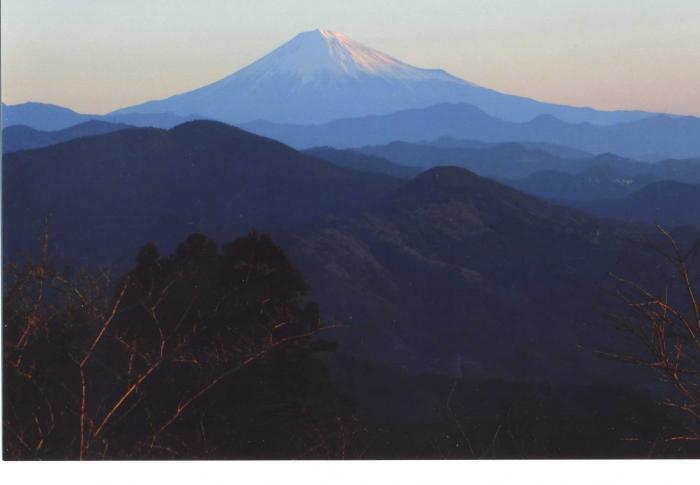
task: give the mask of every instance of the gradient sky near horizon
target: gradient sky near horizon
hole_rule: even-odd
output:
[[[2,48],[2,101],[11,104],[34,100],[58,104],[83,112],[100,113],[152,99],[158,99],[206,85],[249,64],[302,31],[323,28],[339,31],[356,40],[415,66],[444,69],[457,76],[500,91],[558,103],[607,109],[634,109],[700,115],[700,0],[383,0],[111,0],[2,0],[0,21]]]

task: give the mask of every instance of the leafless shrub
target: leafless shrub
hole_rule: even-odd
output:
[[[638,352],[600,352],[605,355],[654,371],[663,383],[670,384],[674,392],[665,400],[665,404],[681,410],[692,418],[694,431],[684,435],[669,437],[670,441],[689,440],[700,440],[697,430],[700,425],[700,304],[698,300],[698,276],[694,274],[694,258],[700,248],[700,240],[685,252],[672,235],[659,225],[659,230],[665,241],[664,245],[648,245],[651,249],[658,253],[672,270],[674,275],[666,283],[663,293],[648,288],[628,279],[614,275],[619,285],[617,295],[628,311],[614,317],[616,324],[635,338],[643,350]]]

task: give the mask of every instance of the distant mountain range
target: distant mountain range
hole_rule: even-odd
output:
[[[700,156],[700,119],[692,116],[663,115],[638,111],[604,111],[546,103],[501,93],[458,78],[442,70],[415,67],[359,43],[338,32],[320,29],[302,33],[255,62],[216,82],[189,92],[120,109],[106,115],[82,114],[59,106],[37,103],[2,105],[3,128],[22,125],[41,131],[61,130],[91,120],[138,126],[150,126],[168,129],[187,121],[205,119],[222,121],[301,149],[317,147],[348,148],[385,144],[395,141],[420,142],[441,139],[448,144],[451,139],[490,143],[519,142],[564,158],[577,158],[577,152],[596,154],[609,153],[646,161]]]
[[[683,184],[700,184],[700,159],[674,160],[667,160],[651,164],[647,164],[612,156],[599,156],[578,160],[578,168],[568,171],[547,170],[533,173],[522,178],[513,180],[500,179],[505,183],[524,192],[567,204],[579,202],[623,198],[657,182],[675,182]],[[642,217],[631,220],[649,221],[649,218]],[[672,183],[668,188],[674,188]],[[700,224],[700,219],[695,222]]]
[[[83,114],[64,107],[43,103],[30,102],[14,105],[7,105],[2,102],[2,124],[3,128],[19,125],[28,127],[41,131],[54,131],[61,130],[93,120],[99,120],[111,123],[138,126],[149,126],[163,128],[170,128],[187,121],[205,118],[199,115],[182,116],[171,113],[153,113],[122,115],[111,115]]]
[[[579,208],[599,217],[611,218],[634,222],[642,222],[650,224],[659,224],[667,228],[672,228],[687,225],[695,225],[700,226],[700,183],[688,184],[680,182],[667,180],[650,184],[621,199],[589,201],[576,204]]]
[[[218,122],[198,121],[184,124],[170,130],[147,128],[124,129],[103,135],[81,138],[40,149],[5,154],[3,158],[3,222],[5,254],[15,256],[38,249],[37,239],[48,217],[53,256],[79,266],[108,261],[124,267],[142,244],[150,240],[168,249],[191,232],[203,232],[216,238],[229,239],[254,227],[275,230],[369,206],[402,182],[389,176],[349,170],[298,152],[273,140],[266,139]]]
[[[440,139],[443,148],[475,148],[480,144],[515,142],[567,159],[573,159],[590,154],[613,153],[630,158],[653,161],[669,158],[690,158],[700,155],[700,118],[659,115],[637,121],[606,126],[567,123],[550,116],[541,116],[522,124],[500,120],[473,106],[462,104],[440,104],[425,108],[400,111],[388,115],[341,119],[318,125],[282,124],[260,121],[238,125],[245,130],[280,141],[298,149],[326,146],[336,148],[352,148],[390,143],[394,141],[423,142]],[[34,103],[26,103],[21,105],[9,106],[3,105],[3,127],[22,125],[41,131],[55,131],[64,129],[92,120],[136,126],[153,126],[167,129],[187,121],[205,118],[199,115],[183,116],[167,113],[142,113],[99,115],[80,114],[57,106]]]
[[[18,125],[29,127],[41,131],[52,131],[64,129],[99,117],[99,115],[89,115],[78,113],[68,108],[50,104],[31,102],[14,105],[7,105],[3,102],[1,106],[2,112],[2,122],[3,128]]]
[[[602,163],[597,165],[593,165],[576,174],[550,170],[537,172],[516,180],[503,180],[504,183],[526,193],[535,195],[539,197],[560,202],[566,204],[578,201],[591,201],[605,199],[615,199],[622,198],[645,186],[658,181],[660,179],[651,174],[629,175],[623,175],[611,167]],[[698,175],[700,175],[700,164],[698,164]]]
[[[191,92],[101,115],[83,114],[54,105],[31,103],[2,107],[2,247],[5,276],[26,267],[28,278],[11,285],[14,307],[44,317],[53,311],[36,311],[34,289],[49,305],[56,289],[43,283],[54,270],[86,281],[92,294],[91,274],[129,276],[110,280],[94,295],[109,304],[122,281],[130,284],[114,306],[123,309],[107,332],[129,333],[122,320],[147,292],[157,303],[146,305],[149,331],[156,338],[155,365],[128,348],[138,365],[188,366],[197,378],[201,366],[162,357],[181,342],[178,321],[191,314],[195,339],[214,320],[191,308],[188,287],[208,287],[211,273],[226,280],[216,292],[235,295],[237,312],[245,317],[252,311],[284,333],[296,324],[284,305],[251,287],[277,285],[290,275],[298,289],[281,291],[316,332],[322,321],[332,325],[310,341],[319,354],[307,363],[305,345],[263,333],[265,359],[243,360],[241,385],[202,399],[223,403],[213,411],[232,414],[225,404],[253,379],[264,393],[281,382],[314,431],[310,449],[342,447],[342,457],[466,457],[549,457],[607,457],[632,448],[634,455],[684,456],[675,427],[687,422],[663,402],[669,389],[644,367],[601,357],[598,351],[635,351],[647,343],[613,324],[611,315],[624,317],[629,305],[619,299],[616,274],[669,299],[669,305],[681,308],[687,294],[677,291],[674,264],[648,247],[664,239],[653,224],[667,227],[683,251],[700,241],[700,118],[636,112],[607,112],[549,104],[488,90],[442,71],[416,68],[328,30],[305,32],[258,61],[220,81]],[[329,407],[274,370],[286,358],[299,363],[301,379],[334,395]],[[234,262],[253,267],[263,278],[208,272],[240,246],[242,257]],[[203,457],[217,457],[202,423],[193,418],[175,426],[204,443]],[[240,240],[216,252],[211,249],[253,231],[273,236],[263,247]],[[220,376],[230,374],[228,357],[217,350],[212,369]],[[190,273],[173,290],[185,313],[162,299],[183,272]],[[269,401],[273,419],[286,418],[288,406]],[[26,355],[53,358],[33,340]],[[234,422],[252,430],[261,423],[242,418]],[[327,426],[313,417],[317,409],[330,419]],[[258,379],[257,368],[270,372],[270,382]],[[218,437],[228,444],[232,433],[225,427]],[[219,316],[220,299],[214,295],[212,313]],[[70,317],[75,292],[70,289],[67,310]],[[306,455],[304,439],[291,447]],[[153,290],[156,279],[164,281],[163,292]],[[38,267],[45,242],[47,263]],[[88,404],[101,414],[99,399]],[[167,374],[154,377],[171,386]],[[148,242],[158,247],[138,252]]]
[[[383,145],[367,146],[356,149],[360,153],[383,158],[398,164],[415,167],[429,168],[448,165],[463,167],[480,175],[493,178],[516,179],[543,170],[556,170],[566,172],[576,172],[585,166],[587,158],[577,159],[566,159],[555,156],[538,148],[534,148],[518,143],[486,144],[478,147],[438,146],[427,143],[413,143],[398,141]]]
[[[260,120],[282,123],[321,123],[340,118],[392,113],[401,110],[425,107],[443,102],[457,102],[473,104],[492,115],[510,121],[527,121],[539,115],[550,114],[568,122],[589,122],[599,124],[610,124],[641,119],[651,115],[640,111],[625,111],[607,112],[545,103],[522,97],[504,94],[458,78],[442,70],[417,68],[359,43],[338,32],[319,29],[302,33],[257,61],[216,82],[192,91],[118,110],[112,114],[170,112],[183,116],[199,113],[207,117],[235,124]]]
[[[590,153],[555,143],[537,142],[521,142],[517,143],[526,148],[543,151],[557,157],[565,159],[577,159],[591,157]],[[421,142],[424,144],[440,148],[488,148],[500,144],[500,143],[457,138],[449,136],[444,136],[427,142]]]
[[[12,125],[2,130],[2,149],[3,153],[44,147],[78,138],[103,134],[132,127],[129,125],[114,123],[98,120],[89,120],[61,130],[51,131],[42,131],[23,125]]]
[[[460,144],[456,141],[447,145],[441,142],[421,143],[395,142],[384,145],[367,146],[356,149],[357,152],[387,160],[399,165],[426,168],[448,165],[459,166],[484,176],[513,183],[521,183],[520,188],[548,198],[559,198],[556,191],[586,194],[574,186],[590,183],[591,194],[588,198],[596,198],[596,185],[601,181],[609,181],[629,188],[622,196],[647,183],[662,180],[671,180],[700,184],[700,158],[663,160],[655,163],[647,163],[611,154],[595,155],[585,155],[579,158],[565,158],[546,151],[549,147],[518,142],[489,144],[468,142]]]
[[[425,167],[418,167],[401,165],[390,161],[384,158],[379,157],[353,150],[340,150],[327,147],[318,147],[320,148],[307,149],[304,153],[326,160],[336,165],[353,169],[359,171],[375,173],[381,173],[403,179],[410,179],[425,169]]]
[[[581,151],[554,144],[521,142],[517,143],[492,143],[443,137],[430,142],[413,143],[394,142],[387,145],[369,146],[354,150],[322,147],[305,150],[306,154],[355,171],[387,175],[401,179],[409,179],[426,170],[436,166],[456,165],[538,197],[580,209],[595,215],[635,222],[659,223],[671,227],[687,224],[700,224],[695,207],[695,191],[683,189],[685,183],[700,184],[700,159],[670,160],[649,164],[613,155],[592,156]],[[131,128],[127,125],[91,120],[67,129],[55,131],[40,131],[19,125],[3,129],[3,151],[8,152],[38,148],[71,140]],[[679,182],[678,188],[672,184],[660,184],[653,190],[640,190],[658,182]],[[664,199],[662,192],[664,188],[669,189],[668,197]]]
[[[671,228],[687,225],[700,225],[700,159],[680,160],[668,160],[652,164],[638,162],[610,155],[566,160],[523,145],[514,143],[495,145],[455,140],[440,140],[430,144],[414,144],[397,142],[384,146],[367,147],[360,150],[311,149],[307,152],[336,164],[357,170],[388,174],[401,178],[411,178],[432,167],[443,165],[458,165],[517,189],[522,192],[578,209],[600,217],[662,225]]]
[[[449,137],[488,142],[518,142],[554,144],[594,154],[613,153],[635,159],[651,161],[667,158],[690,158],[700,155],[700,118],[689,116],[685,117],[655,116],[646,119],[609,126],[598,126],[587,123],[569,124],[551,116],[540,116],[528,122],[520,123],[506,121],[493,117],[477,107],[464,104],[440,104],[425,108],[401,111],[387,115],[342,119],[319,125],[286,125],[261,121],[240,125],[246,130],[279,140],[296,148],[307,148],[315,146],[330,146],[338,148],[345,148],[384,144],[394,141],[421,142],[442,137]]]
[[[4,155],[3,171],[4,255],[15,262],[39,252],[44,221],[48,218],[50,256],[54,265],[75,267],[101,265],[124,268],[142,244],[151,241],[167,252],[188,233],[203,232],[218,240],[228,240],[253,228],[272,232],[306,276],[327,318],[351,323],[354,330],[337,335],[346,350],[371,358],[425,371],[450,372],[456,357],[464,354],[464,372],[476,376],[502,376],[562,382],[575,376],[583,381],[610,375],[609,366],[585,349],[610,345],[616,337],[608,331],[591,331],[587,324],[600,317],[599,309],[607,300],[600,286],[612,270],[647,282],[648,255],[632,241],[651,235],[652,228],[598,220],[583,213],[540,200],[456,167],[432,168],[407,182],[375,171],[372,164],[393,164],[367,155],[321,149],[314,155],[300,153],[279,143],[221,123],[196,120],[171,129],[132,128]],[[364,172],[336,166],[315,155],[333,158],[347,165],[364,164]]]
[[[632,242],[646,230],[603,222],[574,210],[546,203],[456,167],[441,167],[425,171],[369,209],[353,216],[298,229],[282,241],[293,260],[300,265],[328,316],[357,326],[356,341],[349,334],[343,348],[408,367],[441,369],[452,366],[456,355],[465,355],[464,373],[480,376],[504,375],[558,380],[586,368],[589,377],[605,370],[606,364],[595,358],[588,349],[610,345],[613,337],[603,329],[587,326],[600,319],[600,310],[609,303],[604,289],[610,271],[635,275],[649,267],[641,247]]]

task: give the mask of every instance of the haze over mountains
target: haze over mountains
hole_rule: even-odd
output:
[[[175,117],[184,117],[181,122],[194,116],[215,119],[234,124],[262,120],[272,122],[301,124],[326,122],[341,118],[388,114],[401,110],[423,108],[440,103],[466,103],[476,106],[491,115],[508,121],[525,122],[541,115],[552,115],[566,122],[577,123],[584,122],[605,125],[648,118],[652,114],[639,111],[620,111],[610,112],[545,103],[518,96],[503,94],[458,78],[442,70],[417,68],[354,41],[341,33],[319,29],[301,33],[261,59],[221,80],[190,92],[117,110],[108,115],[109,120],[137,125],[156,123],[163,127]],[[65,108],[35,103],[3,107],[5,126],[24,124],[43,130],[61,129],[97,116],[79,114]],[[157,116],[168,119],[147,118]]]
[[[387,115],[341,119],[318,125],[294,125],[278,124],[262,121],[240,125],[244,129],[279,140],[296,148],[305,148],[324,145],[345,148],[389,143],[393,141],[426,141],[446,136],[457,138],[493,142],[548,142],[596,154],[608,152],[642,160],[654,161],[666,158],[688,158],[700,155],[700,117],[672,117],[664,115],[653,116],[646,119],[607,126],[599,126],[587,123],[577,124],[566,123],[552,116],[542,115],[525,122],[512,122],[499,119],[472,105],[444,103],[420,109],[403,110]]]
[[[2,102],[2,123],[4,128],[18,125],[32,128],[41,131],[59,131],[92,120],[98,120],[111,123],[138,126],[148,126],[164,128],[169,128],[193,119],[203,119],[204,117],[195,114],[183,117],[172,113],[153,113],[126,115],[109,115],[83,114],[64,107],[44,103],[29,102],[16,105],[7,105]]]
[[[108,122],[99,120],[91,119],[66,128],[54,131],[44,131],[35,129],[25,125],[13,125],[3,129],[3,138],[2,149],[3,153],[30,149],[53,145],[61,142],[83,137],[99,135],[131,127],[130,125]]]
[[[346,349],[382,361],[446,373],[458,352],[470,353],[472,375],[522,377],[524,372],[543,380],[560,380],[588,361],[588,372],[597,366],[587,353],[571,353],[587,330],[580,319],[583,305],[591,319],[596,311],[586,303],[598,293],[588,287],[614,269],[637,272],[636,258],[645,258],[642,252],[628,252],[621,238],[645,238],[646,229],[608,223],[541,201],[456,167],[432,169],[407,182],[382,174],[342,168],[269,140],[218,122],[195,121],[171,129],[135,128],[70,141],[44,148],[4,155],[4,255],[19,260],[39,252],[44,219],[48,217],[52,258],[56,263],[82,266],[108,262],[114,268],[124,268],[145,240],[167,250],[190,232],[203,232],[221,241],[254,227],[273,233],[307,277],[328,318],[356,323],[361,330],[347,336]],[[541,306],[552,287],[558,288],[557,305]],[[495,304],[508,293],[512,307]],[[610,337],[600,336],[585,342],[609,342]],[[501,338],[499,352],[491,347]],[[587,297],[574,303],[583,290]],[[439,330],[428,339],[431,328]],[[555,341],[560,343],[542,354]]]
[[[606,270],[629,271],[644,259],[642,252],[624,254],[624,239],[642,237],[636,228],[604,223],[573,210],[546,203],[456,167],[439,167],[422,173],[366,211],[344,219],[307,227],[282,240],[294,261],[298,261],[326,309],[335,319],[352,322],[363,330],[355,344],[362,354],[376,355],[402,366],[449,368],[456,354],[465,354],[464,372],[481,376],[538,376],[554,380],[575,374],[578,367],[585,367],[592,377],[599,362],[575,344],[586,346],[601,345],[612,336],[590,331],[599,309],[579,304],[582,290],[588,293],[585,299],[605,307],[606,296],[601,288],[587,287],[594,280],[604,285]]]
[[[146,238],[168,248],[191,232],[204,232],[215,237],[224,237],[257,227],[273,230],[367,206],[401,182],[388,176],[352,171],[297,152],[281,144],[218,122],[195,121],[167,130],[148,128],[125,129],[103,135],[77,139],[46,148],[6,154],[3,158],[5,252],[16,255],[36,249],[35,242],[42,229],[44,219],[48,217],[58,258],[89,265],[99,261],[125,264]]]
[[[168,128],[192,119],[213,119],[240,126],[248,131],[279,140],[296,148],[326,147],[347,148],[389,143],[393,141],[425,141],[445,137],[491,142],[552,143],[594,154],[611,153],[646,161],[654,161],[669,158],[690,158],[700,155],[700,118],[689,116],[662,115],[638,111],[612,112],[550,104],[497,92],[458,78],[442,70],[417,68],[356,42],[341,33],[320,29],[302,33],[257,61],[216,82],[193,91],[120,109],[106,115],[80,114],[66,108],[38,103],[9,106],[3,104],[3,126],[24,125],[43,131],[60,130],[94,118],[113,123]]]
[[[159,306],[152,281],[164,277],[163,295],[182,271],[195,273],[194,292],[208,299],[206,287],[243,288],[230,304],[244,308],[242,320],[267,319],[280,285],[280,264],[310,296],[295,288],[293,300],[317,329],[320,320],[341,324],[313,343],[327,350],[326,338],[340,346],[341,356],[325,355],[300,372],[309,386],[339,385],[336,403],[358,402],[359,458],[369,449],[375,456],[465,457],[468,442],[476,435],[489,456],[528,457],[536,450],[545,456],[597,456],[602,449],[639,456],[657,449],[658,436],[682,422],[657,403],[670,395],[666,386],[642,370],[600,357],[599,352],[642,348],[610,324],[609,316],[628,309],[612,295],[618,287],[610,274],[620,275],[656,292],[670,292],[672,304],[679,299],[673,266],[647,247],[662,240],[653,224],[665,226],[684,249],[700,240],[700,118],[638,112],[607,112],[545,103],[492,91],[438,70],[415,68],[330,30],[304,32],[265,57],[219,81],[193,91],[97,116],[37,102],[3,107],[3,259],[14,269],[44,258],[68,274],[122,274],[138,263],[133,275]],[[277,411],[275,393],[297,393],[284,379],[261,381],[252,373],[274,420],[285,419],[287,408]],[[160,332],[160,356],[165,346],[154,305],[133,331]],[[226,427],[222,440],[256,456],[260,454]],[[245,259],[221,269],[220,258],[242,243]],[[283,309],[270,312],[272,328],[291,332]],[[265,292],[250,291],[246,265],[265,278],[255,280]],[[188,355],[172,364],[199,372],[200,362]],[[299,409],[313,421],[314,405],[302,394]],[[262,333],[263,349],[274,349],[273,334]],[[275,375],[278,357],[259,363]],[[174,307],[179,313],[188,293],[176,293]],[[249,388],[244,382],[229,395],[237,399]],[[215,248],[251,232],[248,241]],[[226,401],[220,401],[215,413],[231,413]],[[467,437],[462,424],[471,422],[478,429]],[[29,276],[43,278],[46,264]],[[255,249],[264,238],[267,256]],[[200,316],[192,314],[196,335]],[[495,450],[509,439],[508,451]]]
[[[455,77],[442,70],[416,68],[357,42],[338,32],[318,29],[299,34],[288,42],[259,60],[221,80],[190,92],[118,110],[112,114],[171,112],[185,116],[196,112],[208,117],[234,124],[262,119],[273,122],[290,123],[320,123],[339,118],[391,113],[399,110],[425,107],[442,102],[460,102],[472,104],[495,116],[512,121],[526,121],[538,115],[549,114],[570,122],[591,122],[605,124],[640,119],[650,115],[643,112],[607,112],[543,103],[525,98],[503,94]]]
[[[517,142],[495,143],[442,137],[430,142],[414,143],[399,141],[383,145],[366,146],[356,149],[336,149],[329,147],[318,147],[304,151],[309,155],[326,160],[334,165],[366,173],[384,174],[401,179],[410,179],[429,168],[447,165],[456,165],[533,195],[599,215],[627,220],[661,223],[671,227],[698,222],[693,209],[696,202],[695,192],[688,190],[675,191],[675,203],[659,198],[660,192],[641,192],[648,195],[631,196],[651,184],[664,181],[695,184],[700,183],[700,159],[669,160],[653,163],[647,163],[610,154],[596,156],[557,144],[537,142]],[[127,125],[91,120],[66,129],[55,131],[39,131],[20,124],[3,129],[3,153],[49,146],[62,142],[131,128]],[[629,196],[625,210],[617,210],[615,201]],[[674,205],[685,208],[678,217],[673,215]]]
[[[599,217],[655,224],[659,224],[665,227],[675,227],[700,224],[700,183],[685,183],[668,180],[663,180],[643,187],[623,198],[582,202],[577,206],[584,210]]]
[[[498,179],[519,179],[531,176],[539,177],[538,173],[556,172],[561,175],[560,182],[566,179],[563,175],[585,177],[594,184],[597,179],[633,186],[637,183],[649,183],[656,180],[670,180],[693,183],[700,182],[700,158],[670,159],[652,163],[647,163],[613,154],[594,155],[586,154],[578,155],[574,158],[563,157],[555,153],[561,151],[558,147],[525,144],[517,142],[486,144],[466,141],[461,145],[456,141],[448,145],[439,140],[435,142],[414,143],[398,141],[383,145],[365,146],[353,150],[359,153],[385,159],[403,166],[427,168],[443,165],[457,165],[468,169],[480,175]],[[591,197],[597,197],[592,192]],[[551,190],[557,189],[552,185]]]

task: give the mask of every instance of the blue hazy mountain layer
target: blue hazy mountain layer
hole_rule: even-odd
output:
[[[412,66],[350,39],[341,33],[324,30],[317,30],[302,33],[255,62],[220,80],[191,91],[117,110],[114,114],[169,112],[184,116],[194,113],[230,123],[241,123],[260,120],[282,123],[322,123],[340,118],[387,114],[401,110],[424,107],[444,102],[473,104],[490,114],[505,120],[523,122],[544,114],[555,116],[567,122],[578,123],[610,124],[641,119],[652,115],[642,111],[603,111],[582,107],[574,107],[542,102],[524,97],[501,93],[459,78],[439,69],[424,69]]]
[[[41,131],[53,131],[62,130],[92,120],[98,120],[135,126],[148,126],[162,128],[170,128],[190,120],[205,118],[198,115],[182,116],[171,113],[139,113],[124,115],[100,115],[79,113],[64,107],[51,104],[31,102],[14,105],[2,104],[2,124],[3,128],[20,125],[32,128]]]
[[[607,126],[601,126],[588,123],[571,124],[551,116],[540,116],[530,121],[522,123],[501,120],[472,105],[443,103],[425,108],[406,110],[386,115],[377,115],[336,120],[328,123],[312,125],[292,124],[278,124],[262,121],[239,125],[246,130],[281,141],[296,148],[308,148],[316,146],[331,146],[337,148],[345,148],[384,144],[399,140],[412,142],[431,140],[442,137],[467,138],[473,140],[491,142],[539,142],[552,143],[595,154],[612,153],[632,158],[651,161],[667,158],[691,158],[700,155],[700,118],[689,116],[680,117],[659,115],[644,119]]]

